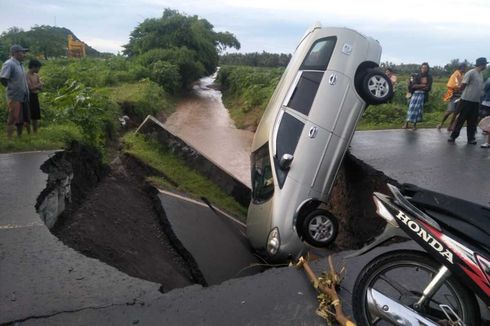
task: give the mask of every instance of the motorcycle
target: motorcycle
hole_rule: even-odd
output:
[[[476,295],[483,301],[488,310],[490,303],[490,208],[410,185],[403,185],[400,189],[388,183],[391,197],[375,191],[373,197],[378,215],[388,222],[383,232],[366,246],[348,257],[356,257],[364,254],[395,238],[411,239],[418,243],[424,250],[397,249],[377,256],[363,268],[355,283],[353,295],[354,316],[359,325],[377,325],[432,326],[441,325],[476,326],[481,325],[481,317]]]

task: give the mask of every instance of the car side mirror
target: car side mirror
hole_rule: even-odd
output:
[[[290,167],[292,160],[293,162],[294,157],[293,155],[285,153],[286,154],[283,154],[279,162],[279,165],[282,170],[288,170]]]

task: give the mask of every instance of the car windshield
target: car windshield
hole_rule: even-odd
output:
[[[268,142],[260,148],[251,155],[252,175],[252,197],[254,202],[263,202],[271,198],[273,194],[274,190],[274,183],[273,179],[271,162],[270,160]]]

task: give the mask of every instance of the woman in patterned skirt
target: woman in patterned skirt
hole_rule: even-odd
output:
[[[428,93],[431,89],[432,85],[432,77],[429,72],[429,67],[428,63],[424,62],[420,68],[420,72],[415,77],[413,82],[410,86],[412,96],[409,104],[406,121],[402,128],[407,129],[409,126],[409,122],[413,123],[413,130],[416,130],[416,123],[422,121],[424,103],[428,100]]]

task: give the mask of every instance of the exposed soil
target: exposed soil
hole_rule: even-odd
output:
[[[381,232],[385,225],[385,221],[377,216],[372,197],[374,191],[385,193],[389,193],[386,183],[389,182],[394,185],[398,185],[397,181],[388,177],[381,172],[374,169],[347,152],[340,168],[329,198],[327,209],[339,219],[340,230],[334,245],[334,250],[355,249],[360,248],[368,240]]]
[[[156,194],[156,190],[145,182],[144,175],[155,173],[130,156],[118,156],[107,168],[100,163],[100,158],[93,150],[75,146],[71,150],[59,153],[44,165],[43,169],[54,180],[58,174],[73,173],[72,190],[72,201],[51,231],[67,245],[86,255],[100,260],[119,269],[129,275],[162,284],[162,292],[196,283],[207,285],[194,260],[173,233],[167,221]],[[340,231],[337,239],[330,249],[336,251],[361,247],[367,240],[380,232],[385,224],[376,214],[372,199],[373,191],[387,192],[386,182],[395,182],[351,155],[347,154],[339,171],[326,208],[338,218],[340,225]],[[47,189],[53,186],[48,183]]]
[[[94,169],[81,157],[72,163],[74,172],[72,202],[51,231],[67,245],[90,257],[96,258],[132,276],[162,284],[161,291],[166,291],[196,283],[205,283],[192,258],[180,245],[165,221],[164,211],[155,206],[156,191],[145,182],[138,169],[131,168],[132,164],[127,157],[116,158],[110,166],[110,170],[105,177],[98,179],[95,183],[91,183],[87,175],[94,174]],[[69,157],[61,155],[56,166],[60,164]],[[79,164],[85,165],[85,169],[76,171]]]

